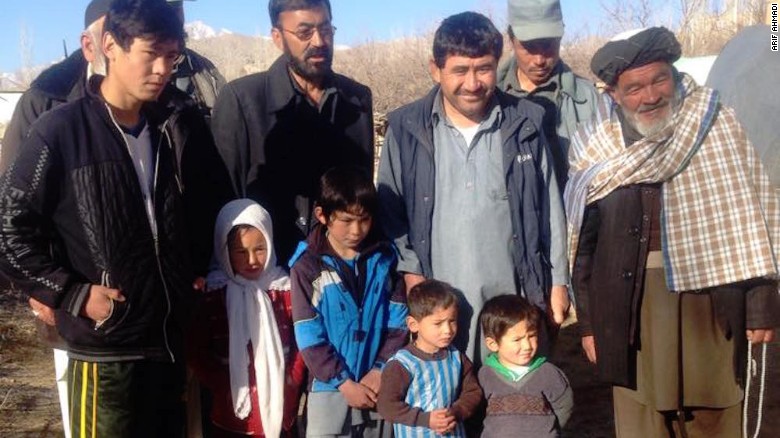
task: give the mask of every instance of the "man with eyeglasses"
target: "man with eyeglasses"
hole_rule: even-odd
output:
[[[221,90],[212,115],[212,128],[217,146],[230,172],[237,194],[257,201],[267,209],[273,217],[276,251],[282,261],[288,259],[298,242],[304,239],[312,224],[313,202],[317,195],[320,175],[335,165],[354,165],[369,171],[373,169],[373,132],[371,91],[365,86],[332,71],[335,26],[331,22],[331,8],[328,0],[270,0],[268,7],[272,28],[271,32],[274,43],[283,53],[268,70],[232,81]]]

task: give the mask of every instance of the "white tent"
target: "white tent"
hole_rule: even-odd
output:
[[[734,109],[738,118],[758,152],[770,178],[776,187],[780,187],[780,130],[777,129],[778,111],[780,107],[780,89],[777,85],[777,78],[780,71],[780,56],[770,48],[770,27],[766,25],[758,25],[744,28],[722,50],[713,66],[706,85],[718,90],[724,103]]]
[[[703,56],[701,57],[683,57],[674,63],[674,65],[679,71],[691,75],[696,82],[701,85],[705,84],[706,81],[711,68],[717,57],[718,56]]]
[[[7,124],[10,120],[12,116],[14,109],[22,94],[21,92],[0,92],[0,124]]]

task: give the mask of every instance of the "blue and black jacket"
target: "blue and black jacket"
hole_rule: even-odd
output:
[[[310,373],[310,388],[311,392],[334,391],[347,379],[358,381],[373,368],[382,369],[386,361],[407,342],[406,319],[408,314],[404,284],[396,270],[397,254],[392,244],[369,235],[358,257],[346,262],[334,252],[326,237],[326,228],[318,225],[312,230],[307,241],[300,243],[290,262],[291,269],[293,314],[295,338]]]

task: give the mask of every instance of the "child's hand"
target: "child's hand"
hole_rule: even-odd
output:
[[[198,277],[193,281],[192,288],[197,291],[204,292],[205,292],[206,288],[206,278],[202,277]]]
[[[338,387],[339,390],[345,398],[348,405],[354,408],[364,409],[369,408],[374,408],[376,403],[377,397],[376,393],[367,387],[350,379],[349,379]]]
[[[430,412],[429,423],[429,428],[439,434],[444,434],[454,430],[456,423],[455,417],[446,409],[438,409]]]
[[[381,382],[381,371],[377,369],[372,369],[361,379],[359,383],[364,386],[368,388],[376,394],[378,394],[380,390]]]

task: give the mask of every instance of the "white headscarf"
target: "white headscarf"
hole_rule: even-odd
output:
[[[285,371],[284,354],[271,302],[266,290],[289,290],[290,282],[289,277],[283,269],[277,266],[273,246],[272,222],[269,213],[255,202],[247,199],[240,199],[229,202],[222,208],[217,218],[214,235],[215,255],[220,268],[209,273],[208,280],[209,290],[226,286],[226,303],[229,328],[229,363],[231,390],[234,412],[237,417],[243,419],[249,415],[251,408],[248,368],[250,362],[247,349],[248,341],[252,344],[260,414],[265,435],[271,437],[279,436],[282,426]],[[234,273],[230,261],[227,239],[231,229],[238,225],[250,225],[261,231],[266,241],[267,257],[263,271],[257,280],[249,280]]]

